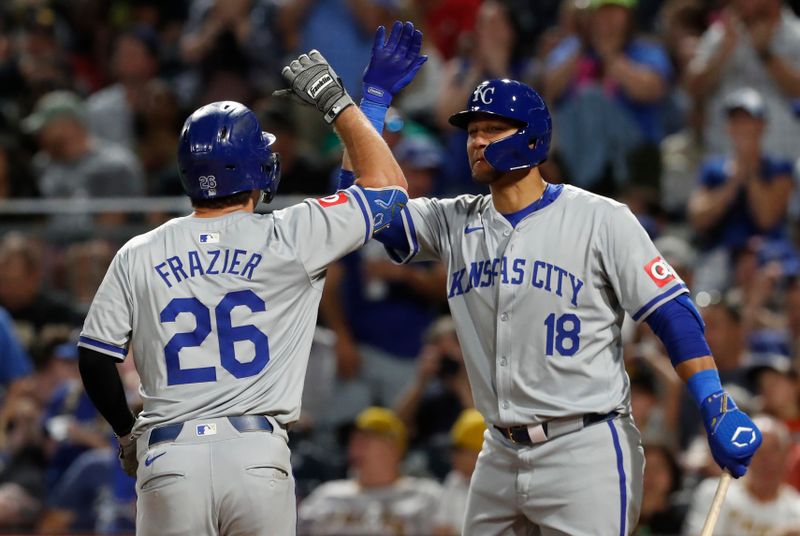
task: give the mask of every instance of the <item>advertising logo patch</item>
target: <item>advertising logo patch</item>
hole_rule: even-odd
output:
[[[676,279],[677,275],[669,264],[659,256],[653,259],[643,267],[647,274],[659,288],[663,287],[672,281]]]
[[[317,199],[317,200],[322,207],[325,208],[345,203],[347,202],[347,195],[343,192],[338,192],[332,195]]]

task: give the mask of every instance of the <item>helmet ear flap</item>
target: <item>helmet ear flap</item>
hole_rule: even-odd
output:
[[[280,181],[281,172],[280,157],[278,153],[270,153],[268,161],[262,165],[262,172],[264,176],[266,185],[262,190],[264,194],[264,199],[266,203],[270,203],[274,197]]]

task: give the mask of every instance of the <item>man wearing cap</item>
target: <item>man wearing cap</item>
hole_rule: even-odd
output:
[[[452,469],[444,481],[441,504],[435,516],[436,525],[434,533],[438,536],[454,536],[462,534],[469,485],[483,442],[483,436],[486,429],[486,425],[482,415],[475,409],[471,408],[463,410],[450,430]]]
[[[742,478],[732,482],[726,496],[714,533],[720,535],[780,535],[787,536],[797,534],[800,529],[800,494],[784,482],[787,457],[793,442],[786,425],[774,417],[763,415],[754,416],[753,421],[762,432],[763,442],[753,458],[747,474]],[[718,478],[708,478],[698,485],[691,500],[682,534],[691,535],[700,534],[716,490]]]
[[[75,93],[59,90],[47,94],[39,99],[32,114],[24,119],[21,125],[23,131],[36,136],[41,150],[34,159],[38,180],[39,189],[44,197],[80,199],[84,198],[138,196],[145,194],[144,177],[139,163],[130,151],[118,146],[104,144],[91,136],[86,123],[86,116],[83,102]],[[116,223],[120,221],[119,215],[105,214],[101,220],[106,223]]]
[[[629,165],[629,154],[647,147],[653,150],[664,135],[661,121],[662,105],[672,74],[672,66],[662,46],[640,39],[635,33],[634,16],[637,0],[591,0],[589,22],[585,38],[572,35],[562,40],[547,57],[543,82],[544,98],[555,105],[558,143],[573,183],[600,193],[611,194],[617,187],[634,177],[635,169]],[[602,129],[603,136],[596,135]]]
[[[702,167],[698,185],[690,196],[688,210],[690,222],[703,240],[706,253],[701,263],[714,267],[697,273],[697,286],[702,289],[713,289],[725,284],[730,259],[724,256],[744,247],[750,238],[758,236],[773,240],[787,240],[786,214],[793,185],[790,161],[765,154],[762,144],[767,123],[771,120],[761,93],[751,88],[740,88],[727,95],[724,102],[724,109],[732,150],[727,154],[710,157]]]
[[[391,410],[379,407],[369,407],[360,413],[356,419],[348,450],[352,479],[331,481],[321,485],[300,504],[298,515],[298,534],[309,536],[322,536],[388,535],[397,534],[416,535],[431,534],[434,514],[439,506],[441,486],[433,479],[400,476],[400,465],[405,453],[407,438],[405,426]]]
[[[704,128],[704,139],[708,152],[719,153],[731,148],[731,141],[726,135],[726,126],[723,112],[725,96],[735,89],[747,85],[753,87],[762,94],[770,120],[764,136],[764,147],[771,154],[785,158],[796,157],[800,127],[792,112],[792,103],[800,94],[800,20],[782,0],[732,0],[701,38],[687,72],[686,85],[691,97],[704,104],[705,115]]]

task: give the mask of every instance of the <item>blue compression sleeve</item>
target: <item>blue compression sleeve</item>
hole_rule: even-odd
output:
[[[687,381],[687,387],[699,408],[704,399],[722,390],[720,378],[717,369],[707,369],[699,372],[690,377]]]
[[[674,367],[682,362],[693,358],[712,355],[704,336],[704,326],[701,316],[687,294],[682,294],[660,306],[647,317],[646,321],[653,331],[660,339],[664,345]]]
[[[337,190],[342,190],[347,188],[353,185],[355,181],[355,174],[353,171],[344,169],[340,169]]]

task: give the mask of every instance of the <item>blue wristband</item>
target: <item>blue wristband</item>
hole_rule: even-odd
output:
[[[388,109],[388,104],[384,105],[365,98],[361,100],[359,107],[364,114],[378,133],[382,133],[386,114]]]
[[[350,170],[340,169],[339,177],[338,182],[337,191],[345,189],[353,185],[356,177],[354,172]]]
[[[696,373],[687,380],[687,387],[693,398],[698,406],[708,397],[722,390],[719,374],[716,369],[707,369]]]

